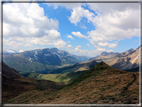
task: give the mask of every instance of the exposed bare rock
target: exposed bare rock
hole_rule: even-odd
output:
[[[142,45],[140,46],[136,49],[134,50],[135,49],[131,49],[125,52],[118,54],[114,56],[110,56],[106,54],[106,56],[103,54],[102,54],[93,60],[96,60],[98,62],[103,61],[109,65],[115,68],[123,70],[131,69],[136,68],[138,67],[141,59],[140,58],[140,51],[142,52],[141,48],[142,46]]]

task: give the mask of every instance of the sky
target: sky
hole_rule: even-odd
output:
[[[56,47],[60,50],[65,50],[72,54],[79,55],[83,55],[91,57],[94,57],[105,51],[108,52],[123,52],[131,48],[136,49],[140,44],[140,3],[4,3],[3,6],[3,51],[14,50],[20,52],[37,49],[50,48]]]

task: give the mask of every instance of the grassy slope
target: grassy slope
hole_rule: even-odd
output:
[[[15,56],[11,57],[10,55],[8,56],[5,58],[4,57],[4,62],[9,66],[13,68],[13,66],[16,70],[22,72],[20,73],[35,72],[45,72],[49,71],[47,67],[43,64],[39,62],[36,61],[32,62],[29,61],[28,58],[24,58],[26,57],[19,55],[20,56]]]
[[[93,67],[95,67],[93,66],[97,64],[97,62],[95,61],[85,61],[87,62],[82,62],[74,64],[75,65],[67,66],[53,70],[52,70],[47,73],[51,73],[49,74],[44,74],[34,73],[30,73],[22,74],[23,76],[32,78],[41,79],[49,80],[61,83],[68,83],[80,76],[80,75],[89,69]]]
[[[31,93],[27,92],[22,95],[10,100],[10,102],[15,103],[25,103],[26,100],[26,103],[40,103],[47,104],[45,103],[52,104],[88,104],[134,104],[140,102],[138,101],[139,95],[139,76],[138,72],[133,73],[127,72],[110,67],[104,63],[102,61],[101,63],[96,65],[96,66],[91,69],[87,71],[81,75],[76,79],[72,82],[60,90],[57,91],[51,94],[46,95],[46,93],[45,91],[43,96],[43,94],[36,95],[39,93],[33,93],[31,99],[31,95],[26,95]],[[29,99],[24,99],[24,97],[28,98]]]
[[[34,73],[30,73],[22,74],[23,76],[36,79],[41,80],[49,80],[60,83],[68,83],[72,81],[78,77],[83,73],[86,71],[82,71],[80,72],[73,72],[69,73],[57,74],[46,74]]]
[[[83,71],[79,72],[74,72],[70,73],[56,74],[39,74],[36,78],[36,79],[40,79],[41,81],[41,79],[54,81],[55,82],[64,83],[68,83],[72,81],[78,77],[83,73],[85,72]]]

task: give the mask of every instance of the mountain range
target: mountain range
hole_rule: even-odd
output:
[[[121,53],[115,52],[117,53],[113,52],[102,52],[99,56],[88,59],[91,60],[89,61],[94,60],[105,59],[112,58]]]
[[[44,82],[41,80],[30,79],[25,77],[21,77],[18,73],[18,72],[11,68],[10,68],[4,64],[3,65],[3,78],[11,78],[11,76],[4,72],[13,72],[12,81],[10,82],[5,79],[3,79],[3,98],[5,98],[9,95],[13,97],[4,100],[5,105],[6,104],[138,104],[139,102],[139,72],[128,72],[111,67],[105,63],[104,62],[100,62],[93,67],[82,74],[77,78],[73,81],[63,87],[63,84],[61,84],[49,81],[44,80]],[[26,88],[27,90],[20,93],[18,93],[22,87],[24,89]],[[37,85],[39,89],[35,88]]]
[[[102,52],[99,56],[92,58],[90,58],[89,61],[95,61],[93,62],[86,62],[87,59],[88,61],[88,58],[84,56],[80,56],[69,54],[68,52],[61,50],[56,49],[58,48],[51,48],[39,49],[28,51],[23,52],[19,53],[4,53],[3,56],[4,62],[9,66],[16,69],[18,72],[24,76],[32,78],[45,79],[55,80],[56,77],[57,81],[55,82],[69,82],[73,80],[83,73],[84,72],[76,73],[74,72],[79,71],[85,71],[91,69],[91,67],[92,67],[99,62],[103,61],[109,65],[115,68],[128,71],[137,71],[139,68],[139,50],[141,50],[141,46],[140,46],[136,49],[130,49],[125,52],[120,53],[116,52],[109,52],[111,53],[106,52]],[[62,79],[60,79],[65,77],[66,78],[70,78],[65,81]],[[95,64],[93,65],[87,65],[90,63]],[[49,78],[49,74],[48,76],[49,73],[52,78]],[[55,74],[56,75],[51,75],[51,74]],[[75,77],[73,76],[76,75]]]
[[[56,48],[46,48],[44,49],[38,49],[29,51],[25,51],[20,53],[3,53],[3,60],[7,65],[16,69],[20,72],[33,72],[44,73],[50,70],[64,66],[74,64],[81,61],[87,61],[88,59],[87,57],[83,56],[72,55],[67,52],[63,50],[59,50]]]
[[[125,70],[137,68],[139,67],[140,62],[139,57],[140,59],[140,52],[142,52],[141,48],[142,46],[142,45],[138,47],[138,48],[134,50],[135,49],[130,49],[125,52],[119,53],[110,52],[110,53],[105,52],[101,53],[98,57],[88,59],[91,60],[96,60],[98,62],[103,61],[109,65],[113,67],[118,69]]]

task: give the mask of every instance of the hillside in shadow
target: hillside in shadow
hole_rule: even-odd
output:
[[[57,83],[52,81],[46,80],[38,80],[24,77],[18,73],[19,72],[12,68],[11,68],[4,63],[2,61],[2,101],[3,103],[8,100],[17,96],[25,92],[33,91],[37,92],[38,91],[43,91],[48,92],[50,93],[55,91],[63,87],[64,85],[65,84]]]

